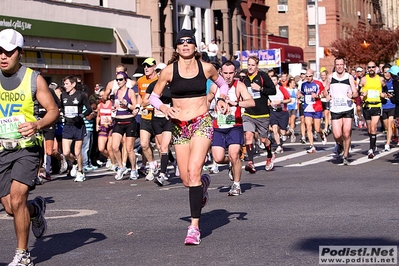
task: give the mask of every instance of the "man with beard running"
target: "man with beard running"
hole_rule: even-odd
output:
[[[380,77],[376,72],[376,66],[375,62],[371,61],[367,64],[368,74],[361,79],[360,84],[362,88],[361,93],[364,102],[363,109],[364,117],[366,121],[367,125],[368,132],[370,140],[370,148],[368,151],[368,159],[374,159],[374,153],[376,150],[376,141],[377,125],[382,114],[382,110],[381,109],[382,105],[381,101],[381,97],[385,96],[382,92],[382,88],[384,84],[383,77]]]

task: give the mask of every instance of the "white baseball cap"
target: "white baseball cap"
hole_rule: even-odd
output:
[[[160,63],[156,66],[155,70],[163,70],[167,65],[164,63]]]
[[[23,48],[24,42],[23,36],[18,32],[12,29],[5,29],[0,32],[0,47],[9,52],[12,51],[18,47]]]
[[[356,72],[362,72],[363,70],[363,68],[361,67],[357,67],[356,70]]]

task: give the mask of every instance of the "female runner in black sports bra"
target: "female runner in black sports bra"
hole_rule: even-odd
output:
[[[192,31],[183,29],[178,33],[175,45],[176,52],[173,54],[168,66],[163,70],[154,89],[150,97],[150,101],[153,106],[163,112],[166,116],[172,120],[172,140],[175,149],[180,175],[184,185],[189,188],[189,196],[191,216],[191,224],[188,228],[187,236],[185,240],[185,244],[190,245],[198,245],[201,241],[199,229],[199,220],[202,208],[205,204],[208,197],[207,189],[210,183],[210,179],[209,175],[201,175],[203,165],[207,152],[210,147],[213,134],[212,119],[208,112],[209,108],[206,93],[206,83],[207,79],[211,79],[217,84],[221,91],[221,97],[218,101],[218,109],[226,114],[229,108],[226,104],[225,99],[228,90],[228,86],[216,70],[213,65],[200,60],[201,54],[196,51],[196,42],[195,37]],[[169,81],[172,100],[172,107],[163,104],[159,99],[165,86]]]

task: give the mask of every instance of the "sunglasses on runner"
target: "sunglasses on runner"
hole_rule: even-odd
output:
[[[195,40],[191,38],[187,38],[189,39],[180,39],[177,41],[177,45],[181,45],[185,43],[186,42],[188,44],[195,44]]]
[[[117,78],[115,79],[118,83],[118,80],[120,82],[126,80],[123,78]]]

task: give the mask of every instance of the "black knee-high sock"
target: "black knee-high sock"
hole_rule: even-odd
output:
[[[168,155],[169,161],[172,163],[176,162],[175,161],[175,159],[171,151],[169,149]]]
[[[168,163],[168,154],[164,153],[162,153],[161,156],[161,173],[166,173],[166,171]]]
[[[271,144],[270,144],[266,146],[267,156],[267,158],[272,158],[272,153]]]
[[[374,150],[373,151],[373,153],[376,146],[376,134],[370,134],[370,149]]]
[[[190,207],[191,217],[194,218],[200,218],[202,206],[203,193],[203,189],[202,186],[196,186],[194,187],[189,187],[189,197]]]
[[[253,144],[248,144],[246,145],[246,149],[248,160],[249,161],[253,161],[254,152],[253,145]]]

